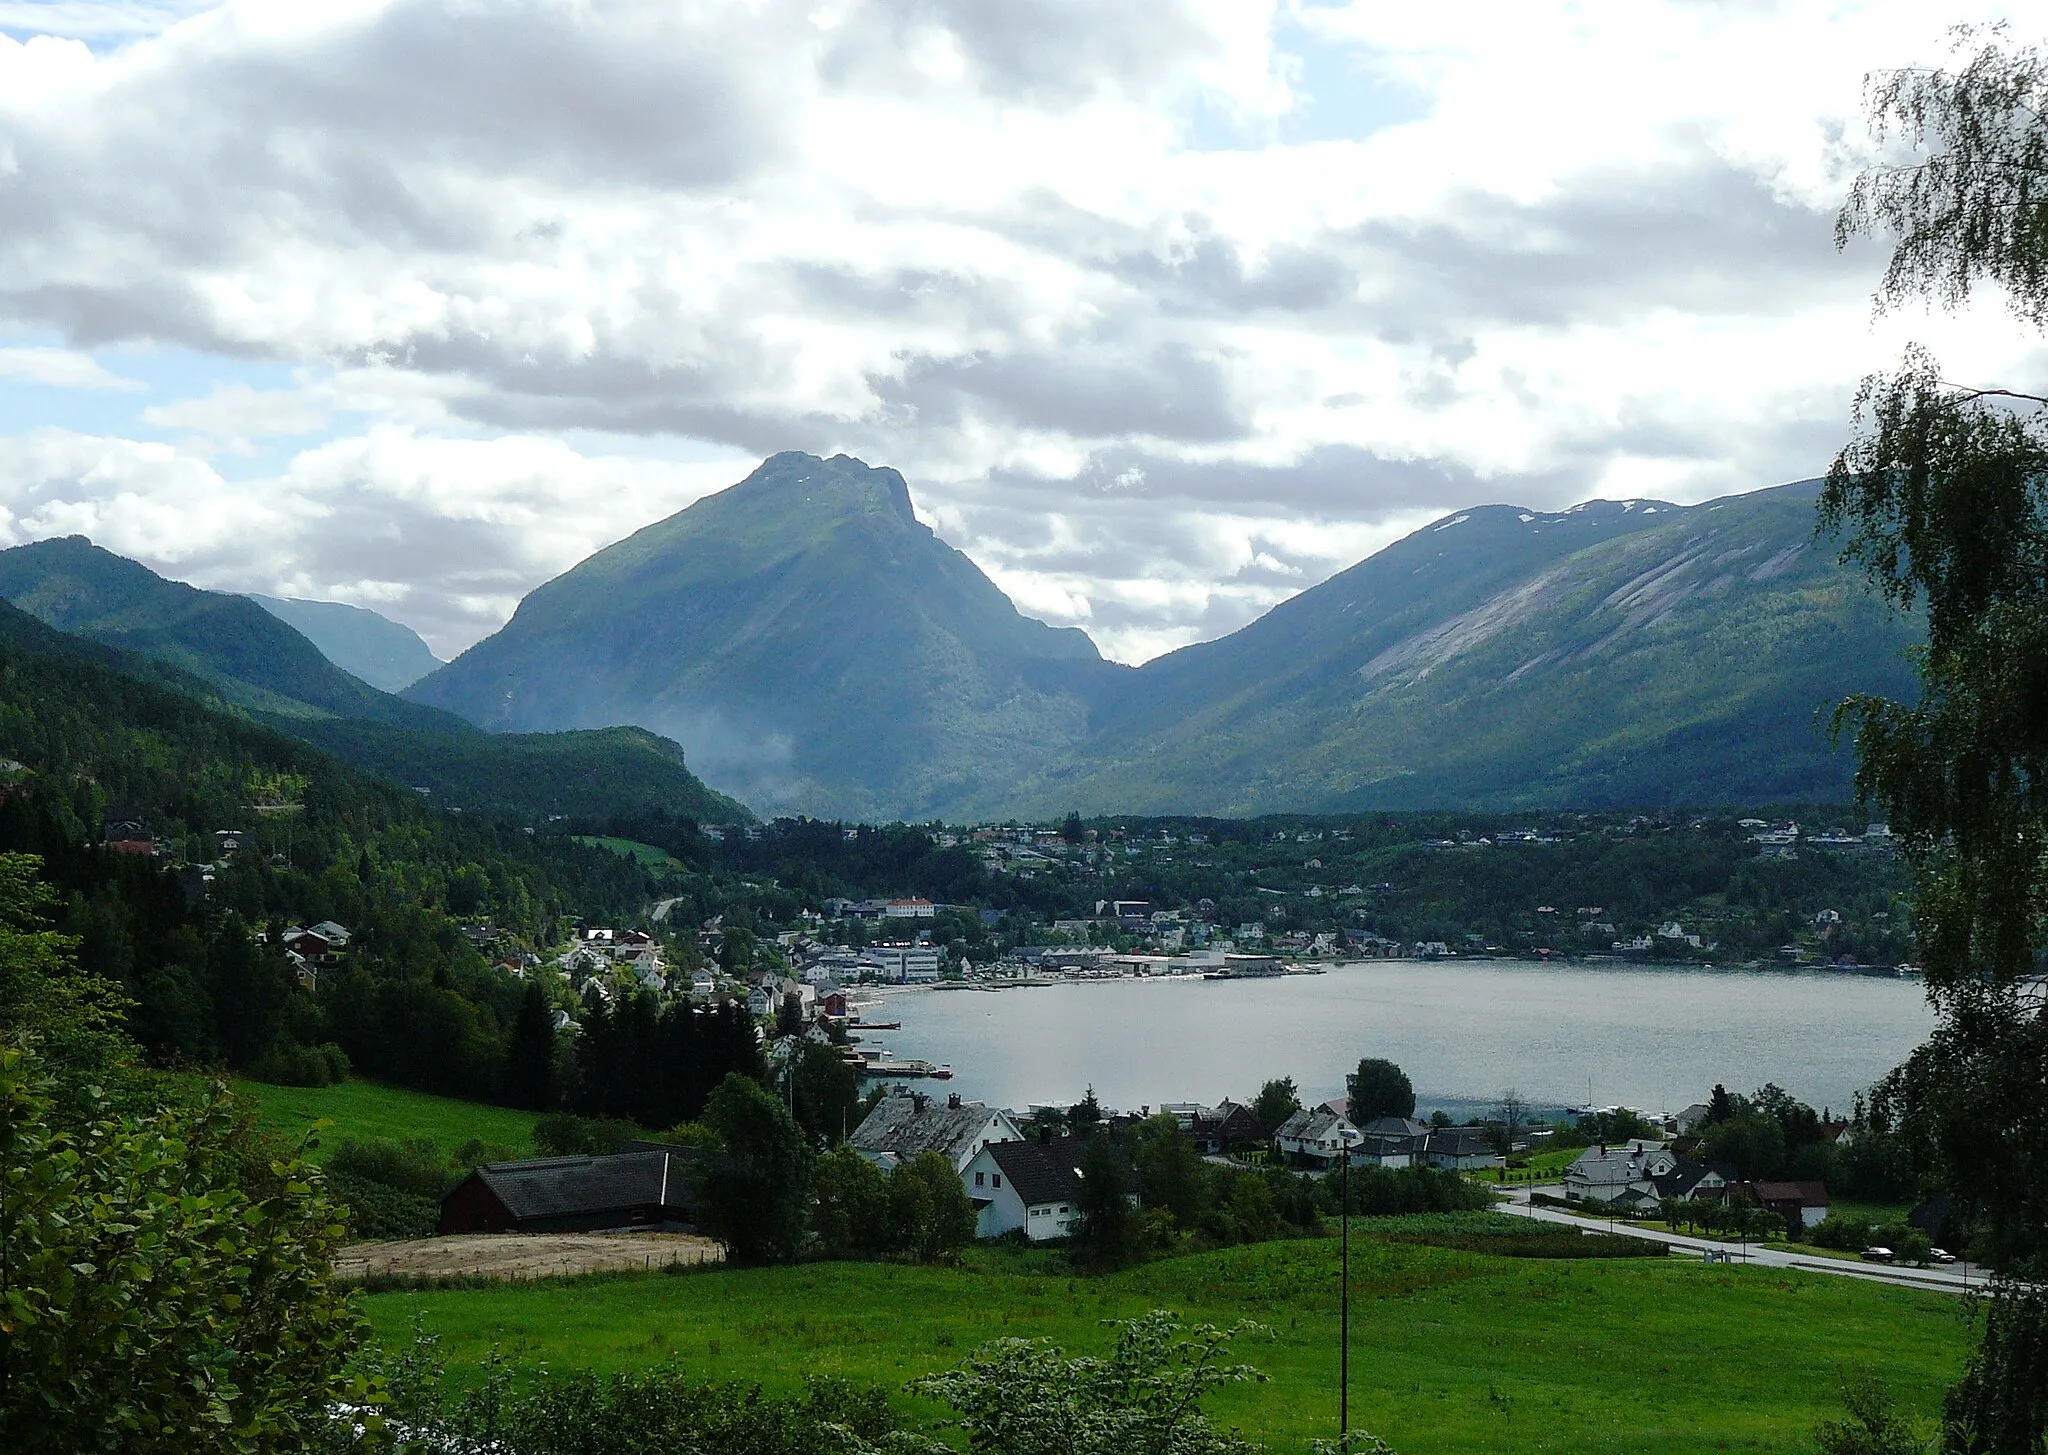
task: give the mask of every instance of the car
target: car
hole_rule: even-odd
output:
[[[1938,1264],[1953,1264],[1958,1261],[1957,1256],[1939,1247],[1929,1248],[1927,1256],[1929,1261]]]
[[[1875,1245],[1866,1248],[1861,1255],[1863,1261],[1879,1263],[1890,1263],[1894,1261],[1895,1255],[1890,1248],[1879,1245]]]

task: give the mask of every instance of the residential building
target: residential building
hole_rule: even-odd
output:
[[[1353,1157],[1354,1165],[1373,1165],[1396,1168],[1420,1164],[1424,1161],[1430,1130],[1427,1124],[1413,1118],[1384,1116],[1369,1121],[1358,1127],[1359,1143]]]
[[[1726,1199],[1730,1169],[1688,1159],[1680,1159],[1672,1171],[1654,1178],[1655,1189],[1660,1199],[1668,1197],[1680,1200],[1722,1201]]]
[[[1284,1158],[1326,1167],[1334,1164],[1346,1146],[1357,1143],[1360,1134],[1346,1117],[1320,1107],[1300,1110],[1289,1117],[1275,1133],[1274,1141],[1277,1152]]]
[[[1783,1217],[1789,1225],[1811,1228],[1825,1219],[1830,1211],[1830,1198],[1825,1185],[1818,1181],[1749,1181],[1732,1184],[1729,1195],[1733,1198],[1765,1207]]]
[[[936,1151],[962,1172],[977,1152],[989,1144],[1024,1140],[1022,1132],[1007,1113],[978,1102],[963,1102],[956,1093],[939,1104],[921,1093],[885,1096],[854,1131],[847,1145],[885,1172],[927,1150]]]
[[[1505,1167],[1505,1158],[1496,1148],[1488,1131],[1478,1127],[1434,1128],[1427,1133],[1423,1156],[1428,1166],[1441,1170],[1458,1171],[1493,1170]]]
[[[1069,1137],[1042,1144],[1035,1140],[998,1141],[983,1145],[962,1169],[963,1183],[977,1210],[977,1237],[990,1238],[1021,1228],[1029,1241],[1040,1242],[1071,1236],[1080,1222],[1083,1181],[1079,1167],[1088,1147],[1087,1138]]]
[[[1650,1206],[1660,1197],[1654,1180],[1676,1170],[1679,1158],[1663,1143],[1647,1139],[1637,1139],[1624,1143],[1602,1144],[1587,1148],[1567,1169],[1563,1181],[1567,1199],[1621,1206]]]

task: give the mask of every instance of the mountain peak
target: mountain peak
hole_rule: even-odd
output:
[[[879,507],[909,524],[917,524],[905,477],[892,467],[876,467],[844,453],[825,458],[795,450],[774,454],[729,492],[736,497],[773,494],[784,498],[798,493],[806,504]]]

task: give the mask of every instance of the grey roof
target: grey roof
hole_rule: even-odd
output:
[[[1083,1185],[1079,1168],[1088,1146],[1086,1138],[1068,1137],[1045,1143],[1031,1140],[991,1143],[986,1149],[1027,1207],[1078,1201]]]
[[[1567,1170],[1567,1180],[1583,1180],[1594,1185],[1621,1185],[1646,1180],[1651,1176],[1649,1169],[1653,1163],[1669,1155],[1668,1149],[1656,1144],[1611,1144],[1586,1148]]]
[[[687,1214],[689,1153],[676,1150],[643,1150],[604,1156],[574,1156],[485,1164],[473,1173],[494,1193],[516,1220],[525,1221],[626,1210],[641,1207],[663,1207]]]
[[[1426,1123],[1410,1118],[1382,1116],[1357,1127],[1361,1134],[1370,1139],[1380,1140],[1419,1139],[1429,1134],[1430,1128]]]
[[[848,1139],[854,1150],[871,1156],[888,1154],[907,1161],[926,1149],[937,1152],[957,1165],[974,1150],[974,1145],[995,1113],[984,1103],[967,1103],[955,1108],[935,1101],[918,1110],[912,1096],[884,1096]]]
[[[1494,1155],[1497,1150],[1488,1132],[1484,1128],[1466,1127],[1433,1129],[1427,1133],[1427,1149],[1429,1153],[1459,1157]]]
[[[1689,1159],[1680,1159],[1672,1171],[1652,1180],[1661,1196],[1689,1198],[1707,1177],[1718,1173],[1725,1181],[1732,1181],[1732,1168],[1720,1167]]]

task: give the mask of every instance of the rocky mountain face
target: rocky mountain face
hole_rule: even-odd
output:
[[[611,546],[527,596],[505,628],[409,689],[406,695],[500,732],[634,723],[683,742],[700,774],[762,812],[796,811],[868,819],[914,818],[1000,797],[1065,754],[1087,733],[1094,701],[1131,672],[1103,661],[1085,634],[1028,618],[969,560],[915,518],[903,477],[840,455],[828,460],[794,453],[774,456],[745,480]]]
[[[1436,522],[1231,634],[1129,670],[1103,661],[1084,635],[1024,618],[978,568],[916,521],[902,476],[849,459],[780,454],[738,485],[623,540],[530,595],[504,629],[407,693],[498,731],[635,723],[682,741],[705,779],[762,810],[876,819],[1100,811],[1233,813],[1472,804],[1599,805],[1842,797],[1851,763],[1827,742],[1825,713],[1852,690],[1910,696],[1913,623],[1895,619],[1814,535],[1813,482],[1687,507],[1654,501],[1592,502],[1561,513],[1483,506]]]
[[[1916,689],[1905,653],[1916,626],[1891,614],[1815,534],[1813,481],[1685,508],[1654,501],[1594,502],[1557,514],[1494,506],[1454,513],[1292,600],[1237,633],[1147,663],[1122,699],[1098,716],[1081,753],[1027,791],[1033,802],[1238,813],[1313,806],[1343,808],[1473,805],[1616,805],[1840,798],[1849,790],[1850,754],[1830,747],[1825,720],[1833,705],[1854,690],[1910,697]]]
[[[329,661],[381,691],[395,693],[442,665],[414,630],[368,609],[342,603],[294,598],[275,598],[251,592],[250,599],[309,639]]]

